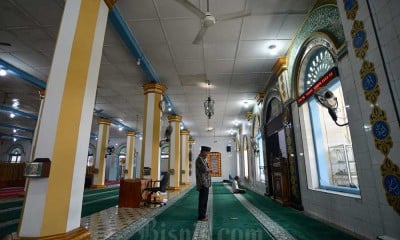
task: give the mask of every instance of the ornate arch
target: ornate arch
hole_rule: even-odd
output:
[[[345,37],[343,28],[341,23],[339,11],[335,2],[333,1],[327,1],[313,9],[313,10],[303,23],[290,48],[288,56],[288,79],[294,86],[291,88],[293,92],[296,84],[294,80],[299,64],[299,60],[298,56],[304,56],[304,46],[308,45],[307,43],[310,39],[317,38],[321,38],[328,39],[332,46],[336,49],[341,49],[345,42]]]
[[[18,149],[20,149],[20,153],[21,155],[25,155],[26,154],[24,149],[23,145],[22,145],[18,143],[12,145],[8,148],[7,152],[7,156],[8,155],[13,153],[13,150]]]
[[[309,66],[311,62],[310,59],[314,58],[317,52],[323,52],[322,61],[325,57],[325,61],[330,62],[330,65],[334,66],[338,66],[338,50],[334,46],[331,39],[326,34],[316,33],[304,41],[293,67],[293,84],[292,89],[294,98],[297,99],[304,91],[305,86],[303,79],[309,69]],[[316,74],[316,78],[318,79],[318,74]]]

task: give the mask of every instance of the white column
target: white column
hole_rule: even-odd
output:
[[[154,83],[148,83],[143,86],[145,97],[145,112],[143,126],[143,138],[142,149],[141,168],[141,172],[140,176],[144,178],[150,178],[154,180],[160,179],[160,150],[159,146],[161,126],[161,120],[162,112],[160,108],[160,104],[162,100],[162,95],[165,91],[166,87],[160,84]],[[146,167],[151,168],[150,175],[144,175],[143,169]]]
[[[111,120],[103,118],[99,118],[98,122],[99,128],[98,132],[96,152],[95,159],[95,166],[93,174],[93,180],[91,188],[106,188],[105,181],[106,159],[106,151],[109,139],[109,129],[111,122]]]
[[[181,157],[180,146],[181,148],[180,139],[180,123],[182,119],[182,117],[177,115],[171,115],[173,116],[168,116],[168,120],[173,129],[170,139],[169,146],[169,169],[171,173],[169,189],[174,190],[179,190],[180,188],[181,166]]]
[[[97,83],[108,12],[108,8],[103,0],[66,0],[65,5],[47,86],[46,94],[34,158],[48,158],[51,162],[49,177],[29,179],[25,202],[18,230],[19,237],[40,238],[56,238],[60,235],[67,239],[69,235],[78,236],[82,239],[89,239],[89,232],[80,225],[82,204],[86,165]]]
[[[190,184],[189,175],[189,133],[191,133],[187,130],[185,129],[180,132],[181,138],[181,176],[180,183],[183,185],[188,185]]]
[[[133,132],[129,131],[127,135],[126,154],[126,160],[125,158],[126,163],[125,167],[126,173],[124,173],[124,178],[127,179],[132,179],[133,177],[134,158],[134,154],[135,150],[134,146],[135,142],[135,132]]]

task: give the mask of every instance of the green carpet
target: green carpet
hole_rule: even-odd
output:
[[[283,207],[269,198],[256,193],[246,188],[246,194],[242,194],[249,202],[269,216],[273,220],[289,232],[293,236],[297,239],[302,240],[318,240],[322,239],[327,240],[331,239],[334,240],[354,240],[355,238],[347,234],[321,222],[307,216],[303,212],[287,207]]]
[[[2,210],[15,207],[21,207],[23,203],[23,199],[22,198],[18,198],[20,199],[11,200],[0,203],[0,210]]]
[[[159,239],[168,240],[170,239],[191,240],[195,229],[195,225],[197,221],[197,214],[198,194],[195,188],[192,189],[170,206],[153,220],[145,226],[130,238],[132,240],[139,239],[143,240],[147,239],[152,240]]]
[[[272,239],[264,229],[264,228],[260,223],[235,197],[223,184],[218,184],[214,183],[212,188],[213,192],[213,218],[212,239]]]
[[[108,208],[118,205],[119,187],[110,187],[102,189],[88,189],[84,191],[83,202],[81,214],[81,217],[84,217]],[[19,220],[21,213],[23,203],[23,199],[21,198],[14,201],[9,201],[0,203],[0,210],[5,210],[11,208],[18,208],[11,211],[8,211],[0,215],[0,223],[15,220]],[[6,235],[17,231],[18,226],[18,222],[14,224],[10,224],[0,228],[0,240]]]

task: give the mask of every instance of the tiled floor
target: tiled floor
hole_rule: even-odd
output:
[[[166,209],[187,192],[191,187],[185,187],[178,191],[168,191],[165,195],[161,195],[164,199],[168,199],[168,203],[164,207],[154,206],[142,206],[139,208],[119,208],[118,206],[112,207],[83,218],[81,220],[81,225],[90,231],[91,235],[91,239],[95,240],[110,239],[127,239],[153,219],[157,215]],[[209,222],[199,222],[195,233],[194,239],[209,239]],[[212,197],[208,198],[212,200]]]

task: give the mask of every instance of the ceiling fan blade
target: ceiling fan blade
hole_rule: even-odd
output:
[[[0,45],[7,46],[11,46],[11,44],[6,42],[0,42]]]
[[[205,17],[206,13],[202,11],[193,4],[187,0],[175,0],[180,3],[193,13],[200,17],[201,18]]]
[[[206,32],[207,28],[207,27],[202,26],[198,33],[197,34],[193,42],[191,43],[195,44],[199,44]]]
[[[217,17],[215,17],[216,19],[216,21],[220,21],[229,20],[237,18],[239,18],[251,15],[251,12],[244,10],[246,11],[243,11],[227,14]]]

